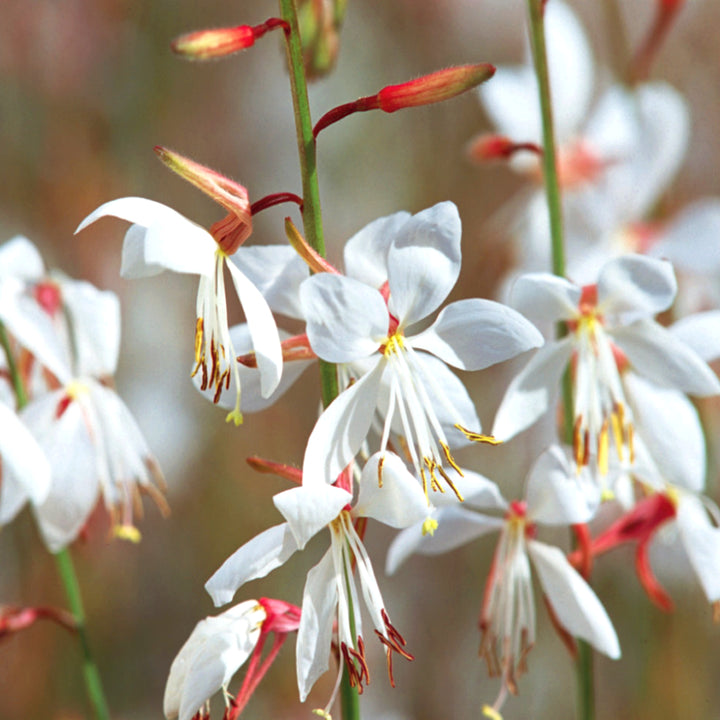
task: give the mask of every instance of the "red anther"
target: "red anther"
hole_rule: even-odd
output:
[[[53,316],[62,308],[62,297],[60,287],[52,281],[46,280],[36,284],[33,289],[33,294],[36,301],[48,315]]]
[[[467,156],[472,160],[478,162],[484,162],[496,160],[506,160],[519,151],[525,151],[533,153],[538,156],[542,156],[543,152],[541,147],[534,143],[528,142],[518,143],[505,136],[490,134],[482,134],[471,141],[466,150]]]
[[[301,469],[288,465],[276,462],[255,456],[246,458],[246,462],[255,470],[260,473],[273,474],[300,485],[302,484],[302,473]]]

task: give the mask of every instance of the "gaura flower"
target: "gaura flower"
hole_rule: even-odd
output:
[[[637,373],[664,387],[672,387],[693,395],[706,396],[720,393],[720,383],[707,364],[689,347],[653,320],[652,316],[668,308],[674,299],[677,286],[670,263],[632,254],[609,262],[601,270],[597,285],[581,288],[564,279],[543,273],[525,275],[518,279],[513,289],[514,304],[539,322],[566,321],[569,335],[542,348],[512,381],[498,410],[492,432],[499,440],[507,440],[531,425],[555,405],[561,375],[571,361],[574,392],[574,453],[577,466],[591,465],[607,475],[610,451],[613,447],[620,461],[633,459],[634,419],[621,382],[618,364],[628,364]]]
[[[352,494],[343,488],[323,483],[307,484],[275,495],[274,503],[288,521],[264,531],[237,550],[205,584],[216,605],[228,602],[240,586],[250,580],[263,577],[283,563],[322,529],[327,527],[331,536],[330,548],[321,560],[308,574],[303,595],[302,613],[297,642],[297,672],[300,697],[303,702],[318,677],[327,670],[334,623],[337,622],[338,646],[353,683],[360,689],[368,680],[359,598],[363,598],[377,636],[387,649],[389,675],[392,683],[392,651],[411,659],[404,647],[406,643],[391,623],[368,555],[354,522],[358,518],[373,518],[392,527],[406,527],[424,518],[428,511],[425,497],[416,480],[395,455],[375,454],[363,469],[357,500],[353,503]],[[355,564],[358,572],[359,592],[353,570]],[[385,478],[381,488],[378,482],[379,473]]]
[[[266,300],[236,264],[228,261],[250,233],[250,208],[246,190],[233,182],[233,208],[227,218],[214,224],[209,232],[162,204],[142,198],[123,198],[105,203],[88,216],[78,227],[78,232],[102,217],[110,215],[134,223],[125,235],[121,273],[125,277],[137,278],[155,275],[165,270],[199,275],[195,340],[195,363],[193,374],[201,377],[201,390],[212,388],[214,403],[230,388],[231,377],[234,382],[235,401],[227,419],[239,424],[242,420],[237,356],[228,328],[224,271],[227,267],[246,316],[260,372],[263,396],[269,396],[279,383],[282,369],[282,355],[276,324]],[[208,171],[214,192],[228,193],[215,175]],[[244,208],[245,215],[240,217],[238,207]]]
[[[222,720],[236,720],[265,673],[269,668],[289,633],[297,630],[300,614],[298,607],[279,600],[262,598],[258,600],[247,600],[214,617],[208,617],[198,623],[172,663],[164,694],[164,713],[167,719],[189,720],[193,718],[208,717],[209,699],[217,690],[223,690],[227,708]],[[230,696],[227,688],[233,676],[250,657],[250,662],[243,684],[236,698]],[[276,633],[276,638],[271,649],[260,666],[260,660],[264,645],[270,633]]]
[[[514,310],[489,300],[471,299],[454,302],[443,309],[430,327],[413,333],[413,326],[437,310],[457,280],[460,269],[460,222],[455,205],[446,201],[410,217],[400,214],[381,219],[364,229],[362,241],[370,251],[362,266],[353,270],[366,276],[372,283],[332,273],[316,274],[304,282],[299,290],[312,351],[328,362],[363,366],[366,372],[332,402],[317,422],[308,441],[303,468],[305,482],[332,482],[357,454],[378,412],[382,415],[381,450],[386,450],[391,430],[403,436],[414,468],[426,488],[441,489],[441,480],[453,487],[447,468],[458,469],[449,449],[456,440],[447,438],[450,428],[457,439],[466,437],[493,441],[480,434],[480,424],[466,392],[445,363],[463,370],[480,370],[542,344],[542,335]]]
[[[493,531],[500,531],[500,536],[486,586],[480,620],[482,635],[480,653],[486,661],[491,676],[501,675],[503,686],[490,714],[498,712],[508,692],[517,693],[516,677],[526,669],[526,656],[534,645],[536,621],[530,567],[532,561],[544,594],[558,624],[571,635],[584,639],[614,660],[620,656],[618,640],[613,626],[597,596],[567,560],[561,550],[536,540],[537,525],[563,525],[587,523],[593,515],[598,502],[588,502],[586,491],[578,482],[561,449],[555,445],[541,455],[529,474],[525,500],[506,503],[489,480],[476,481],[476,494],[461,505],[447,505],[437,509],[438,528],[433,536],[424,533],[419,525],[403,530],[394,541],[388,554],[388,569],[392,571],[413,552],[430,555],[446,552]],[[476,512],[473,508],[503,510],[505,517],[495,517]]]

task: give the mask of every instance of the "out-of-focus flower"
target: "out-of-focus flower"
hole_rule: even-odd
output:
[[[639,374],[662,386],[671,387],[693,395],[706,396],[720,393],[720,382],[706,363],[687,345],[651,319],[670,306],[677,290],[674,275],[670,263],[632,254],[609,262],[601,270],[597,285],[581,288],[563,279],[547,274],[531,274],[520,277],[513,288],[514,303],[530,318],[542,323],[566,321],[569,331],[566,337],[548,344],[534,355],[526,366],[512,381],[498,410],[492,433],[501,440],[507,440],[531,425],[554,406],[562,374],[571,360],[573,364],[574,408],[574,451],[577,466],[592,465],[603,475],[608,473],[610,449],[613,445],[620,461],[629,456],[632,463],[634,425],[632,413],[621,382],[618,362],[627,363]]]
[[[164,694],[164,713],[167,719],[189,720],[197,716],[210,717],[202,712],[209,704],[209,698],[222,689],[227,705],[223,720],[236,720],[252,693],[274,660],[288,633],[297,630],[300,612],[298,608],[283,601],[265,598],[243,602],[216,616],[206,618],[198,623],[172,663]],[[227,688],[233,676],[250,657],[250,663],[242,686],[235,699],[230,696]],[[266,640],[270,633],[276,633],[276,638],[265,660],[260,665],[260,658]]]
[[[358,497],[354,504],[352,494],[343,488],[321,482],[307,483],[276,495],[273,501],[288,521],[263,532],[237,550],[205,584],[216,605],[228,602],[243,583],[264,576],[283,563],[322,529],[327,527],[331,535],[331,545],[324,557],[308,574],[303,596],[302,614],[297,643],[297,672],[300,697],[304,701],[317,678],[328,669],[328,657],[333,634],[333,624],[337,621],[338,644],[353,683],[360,689],[368,680],[359,599],[363,598],[378,636],[387,649],[389,674],[392,682],[392,651],[411,659],[404,647],[405,642],[391,623],[367,552],[353,520],[369,517],[396,528],[406,527],[423,519],[428,513],[426,499],[415,478],[408,472],[400,459],[390,453],[373,455],[363,470]],[[353,568],[357,564],[361,594],[357,589]]]
[[[465,504],[440,507],[436,512],[438,527],[433,536],[423,533],[419,524],[401,532],[391,546],[388,556],[388,569],[392,571],[413,552],[433,555],[451,550],[490,532],[499,531],[500,536],[487,582],[480,620],[482,638],[480,651],[487,663],[491,676],[501,675],[503,684],[498,698],[492,710],[498,712],[508,691],[517,693],[516,676],[525,670],[527,654],[534,645],[536,621],[531,580],[530,560],[535,567],[541,586],[557,622],[566,632],[590,642],[595,648],[612,658],[620,657],[619,643],[613,626],[597,596],[569,563],[560,549],[535,540],[538,525],[565,525],[586,523],[591,519],[597,506],[597,498],[589,500],[586,488],[579,483],[560,447],[551,447],[538,460],[529,474],[525,499],[508,503],[491,487],[480,485],[476,497],[466,499]],[[490,516],[474,511],[471,507],[504,511],[504,518]]]
[[[358,452],[378,411],[384,416],[380,448],[385,451],[391,429],[402,435],[417,476],[436,490],[443,481],[453,486],[446,468],[456,468],[446,431],[481,438],[479,421],[465,390],[445,363],[464,370],[480,370],[542,344],[542,335],[514,310],[488,300],[472,299],[455,302],[444,308],[430,327],[412,334],[413,326],[436,311],[456,282],[460,268],[460,221],[454,204],[445,201],[412,217],[401,214],[378,220],[356,236],[369,251],[354,270],[355,278],[329,273],[316,274],[304,282],[300,292],[310,345],[316,354],[327,362],[364,365],[365,373],[334,400],[317,421],[309,439],[304,460],[304,482],[333,482]]]

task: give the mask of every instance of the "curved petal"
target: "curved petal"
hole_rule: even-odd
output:
[[[231,263],[235,264],[241,271],[260,292],[273,312],[303,320],[299,297],[299,290],[301,283],[309,277],[308,267],[293,248],[288,245],[249,246],[243,245],[228,259]]]
[[[411,217],[410,213],[402,211],[373,221],[360,230],[347,241],[344,248],[344,267],[347,275],[372,287],[378,289],[388,280],[387,265],[387,259],[389,248],[400,229]]]
[[[506,511],[508,506],[497,485],[492,481],[478,473],[463,468],[463,475],[453,479],[453,483],[464,499],[462,507],[484,510],[496,510],[502,512]],[[439,494],[433,495],[433,503],[438,507],[448,504],[457,506],[457,499],[452,493]]]
[[[643,317],[653,316],[667,309],[673,302],[677,289],[677,284],[672,266],[669,262],[640,255],[627,255],[609,261],[601,270],[598,280],[598,310],[605,315],[621,315],[624,324]]]
[[[521,276],[516,280],[510,291],[510,298],[512,306],[537,325],[575,318],[579,312],[578,307],[581,295],[581,288],[563,278],[547,273],[530,273]]]
[[[669,329],[673,336],[689,347],[705,362],[711,362],[720,358],[720,310],[715,310],[694,314],[683,318],[672,325]],[[720,238],[720,232],[717,237]]]
[[[437,509],[432,515],[438,524],[432,535],[423,533],[423,522],[400,532],[390,546],[386,561],[386,572],[391,575],[413,553],[431,556],[451,551],[486,534],[500,529],[503,523],[502,519],[485,516],[456,505]]]
[[[610,332],[612,339],[625,354],[636,371],[640,374],[662,385],[675,388],[692,395],[709,396],[720,393],[720,382],[707,364],[694,352],[666,329],[651,320],[647,319],[638,321],[629,326],[618,328]]]
[[[591,588],[571,566],[560,549],[532,540],[528,544],[528,549],[539,577],[543,591],[549,602],[559,623],[571,634],[587,641],[599,651],[613,659],[618,659],[621,653],[617,636],[612,624],[603,606]]]
[[[565,453],[559,446],[553,445],[544,452],[535,463],[529,473],[526,492],[528,518],[535,522],[551,525],[565,525],[587,523],[593,516],[600,501],[592,502],[583,488],[577,475],[571,468]]]
[[[533,325],[515,310],[496,302],[480,299],[469,299],[452,303],[443,309],[436,320],[427,330],[409,339],[413,347],[424,349],[439,357],[447,363],[464,370],[480,370],[513,357],[532,348],[541,346],[544,342],[542,335]]]
[[[709,602],[713,603],[720,600],[720,529],[712,525],[702,504],[698,499],[683,494],[678,505],[676,519],[681,541]]]
[[[328,362],[343,363],[366,357],[376,352],[388,333],[389,319],[386,305],[379,292],[354,279],[322,272],[311,277],[303,283],[300,289],[300,297],[302,308],[307,324],[307,334],[314,352]]]
[[[239,587],[250,580],[264,577],[273,570],[283,565],[298,548],[288,524],[283,523],[267,529],[250,540],[233,553],[211,577],[204,586],[217,607],[230,601]]]
[[[108,202],[100,206],[82,221],[75,232],[79,232],[102,217],[112,216],[134,223],[126,233],[123,249],[121,276],[132,278],[156,275],[166,269],[178,272],[211,276],[214,268],[214,255],[218,245],[208,232],[172,209],[158,202],[138,197],[127,197]]]
[[[261,395],[265,398],[269,397],[279,385],[283,366],[282,350],[276,323],[268,304],[260,292],[233,263],[227,263],[236,290],[244,311],[252,340],[257,363],[261,378]]]
[[[302,608],[296,646],[296,666],[300,700],[304,702],[317,679],[328,670],[333,623],[335,619],[338,599],[335,577],[335,569],[331,552],[329,550],[317,565],[308,573],[303,595]]]
[[[451,202],[442,202],[415,215],[400,227],[388,254],[389,310],[400,321],[400,327],[404,328],[426,317],[437,309],[455,285],[460,271],[461,255],[460,243],[461,237],[461,223],[456,206]]]
[[[36,281],[45,275],[44,263],[38,250],[30,240],[23,236],[17,235],[0,246],[0,278],[15,277],[23,281]]]
[[[495,417],[492,434],[497,440],[506,441],[532,425],[553,407],[559,392],[560,380],[569,361],[572,351],[572,339],[568,337],[557,342],[549,343],[540,348],[510,384]]]
[[[358,497],[353,509],[353,515],[371,518],[395,528],[404,528],[424,520],[429,511],[427,500],[415,476],[411,474],[398,456],[390,452],[385,453],[379,452],[370,457],[363,468]]]
[[[296,541],[299,549],[303,549],[307,543],[313,536],[337,517],[342,509],[352,501],[352,495],[344,489],[331,485],[317,484],[305,485],[284,491],[274,496],[273,501],[276,507],[286,519]]]
[[[306,447],[303,465],[303,485],[315,483],[333,483],[341,472],[353,459],[365,440],[375,412],[380,384],[385,364],[381,359],[374,369],[363,376],[350,387],[341,393],[324,411],[313,428]]]

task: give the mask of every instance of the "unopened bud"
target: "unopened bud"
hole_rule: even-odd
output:
[[[346,10],[347,0],[332,0],[321,2],[314,0],[298,0],[297,4],[298,20],[303,52],[303,62],[308,80],[313,80],[323,76],[330,72],[336,63],[339,50],[339,34]]]
[[[229,216],[216,224],[218,233],[212,233],[223,251],[228,254],[232,254],[252,232],[251,210],[248,193],[245,187],[213,170],[162,146],[156,146],[155,151],[166,166],[200,189],[228,211]]]
[[[277,18],[271,18],[265,22],[256,26],[243,25],[229,28],[221,28],[197,31],[182,35],[171,43],[171,49],[176,53],[188,59],[195,60],[205,60],[223,57],[253,46],[256,39],[260,38],[268,31],[279,27],[287,29],[287,22]]]
[[[495,67],[487,63],[460,66],[439,71],[402,84],[387,86],[376,95],[379,109],[389,113],[404,108],[430,104],[450,99],[473,88],[492,77],[495,72]]]
[[[496,160],[504,160],[509,158],[515,153],[522,150],[529,151],[541,155],[542,151],[540,147],[533,143],[517,143],[505,136],[490,134],[483,134],[472,140],[467,149],[468,157],[474,161],[481,162]]]

